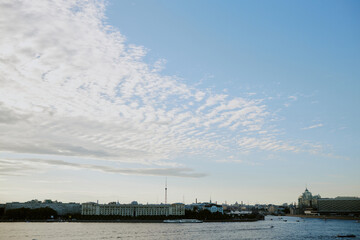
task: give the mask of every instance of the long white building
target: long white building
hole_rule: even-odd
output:
[[[110,203],[108,204],[100,204],[92,202],[83,203],[81,213],[83,215],[107,215],[130,216],[134,216],[132,217],[141,216],[163,216],[176,215],[178,216],[185,215],[185,205],[181,203],[169,204],[148,204],[144,205],[135,203],[129,204]]]

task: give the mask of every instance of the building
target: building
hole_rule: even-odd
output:
[[[132,202],[131,204],[121,204],[113,202],[108,204],[101,204],[90,202],[82,204],[81,215],[107,215],[130,216],[134,217],[139,216],[166,216],[173,215],[180,216],[185,215],[185,208],[184,204],[180,203],[168,204],[149,204],[143,205],[136,202]]]
[[[321,214],[330,214],[347,215],[352,214],[356,215],[360,214],[360,198],[356,197],[338,197],[334,198],[324,198],[318,199],[318,212]]]
[[[211,203],[205,202],[203,203],[193,203],[189,205],[186,205],[186,209],[189,210],[196,211],[207,210],[213,213],[219,212],[223,214],[224,213],[222,205],[215,204],[210,202]]]
[[[218,212],[223,214],[223,209],[222,205],[215,204],[211,203],[207,204],[204,205],[204,209],[205,209],[211,212],[212,213],[216,213]]]
[[[268,208],[268,213],[270,214],[274,214],[272,215],[277,214],[278,208],[277,206],[273,205],[269,205]]]
[[[247,216],[253,214],[253,212],[251,211],[231,211],[226,213],[224,213],[233,217],[242,217]]]
[[[81,207],[80,203],[64,203],[56,201],[49,200],[45,200],[42,202],[35,199],[24,203],[16,202],[6,203],[5,206],[5,212],[8,210],[13,209],[26,208],[33,209],[44,208],[48,207],[56,211],[58,215],[76,214],[80,214],[81,212]]]
[[[267,212],[265,213],[264,211],[264,214],[268,214],[266,213],[273,215],[285,215],[285,214],[290,212],[289,208],[288,206],[284,206],[284,204],[282,205],[277,205],[269,204],[267,208]]]
[[[313,196],[311,192],[306,188],[304,192],[298,199],[298,209],[300,214],[307,213],[311,213],[317,210],[318,203],[318,199],[322,198],[321,197],[320,195],[315,195]]]

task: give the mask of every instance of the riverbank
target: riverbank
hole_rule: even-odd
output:
[[[360,218],[359,217],[349,216],[337,216],[323,215],[317,216],[319,215],[289,215],[289,214],[285,216],[293,217],[308,218],[325,219],[329,219],[346,220],[360,220]]]

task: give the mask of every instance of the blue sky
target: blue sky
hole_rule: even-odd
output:
[[[164,179],[168,178],[170,202],[208,201],[210,197],[219,202],[277,203],[294,202],[307,185],[311,191],[324,197],[349,196],[360,196],[359,126],[360,28],[360,3],[356,1],[111,1],[70,2],[60,0],[51,2],[11,2],[0,7],[0,34],[5,37],[0,40],[0,190],[0,202],[50,198],[65,201],[133,201],[159,203],[164,201]]]

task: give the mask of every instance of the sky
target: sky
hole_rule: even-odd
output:
[[[211,200],[220,203],[271,203],[278,204],[295,202],[306,186],[314,194],[319,194],[323,197],[360,196],[360,14],[360,1],[313,1],[210,1],[162,1],[158,0],[86,1],[57,0],[47,1],[19,1],[4,0],[0,5],[0,202],[52,199],[65,202],[86,202],[91,201],[128,203],[135,200],[141,203],[161,203],[165,201],[164,190],[165,178],[168,186],[168,202],[203,202]]]

